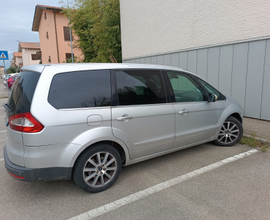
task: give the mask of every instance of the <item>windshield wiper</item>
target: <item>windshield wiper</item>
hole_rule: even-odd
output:
[[[4,102],[3,106],[5,109],[11,112],[14,110],[10,107],[10,105],[6,103],[5,103]]]

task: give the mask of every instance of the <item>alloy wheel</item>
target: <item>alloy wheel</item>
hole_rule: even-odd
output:
[[[231,121],[225,121],[222,126],[217,140],[221,143],[226,145],[230,144],[234,142],[238,139],[240,132],[240,130],[236,123],[235,123]]]
[[[116,159],[111,153],[107,152],[97,152],[97,153],[91,156],[86,162],[83,168],[83,176],[84,180],[89,186],[94,187],[101,187],[107,184],[112,180],[116,173],[117,169],[117,164]]]

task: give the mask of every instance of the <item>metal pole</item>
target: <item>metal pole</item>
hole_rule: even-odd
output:
[[[72,39],[72,35],[70,23],[70,15],[68,15],[69,19],[69,27],[70,37],[71,51],[72,63],[74,63],[73,52]],[[69,9],[69,5],[68,0],[67,0],[67,5]]]
[[[5,60],[3,60],[4,66],[4,73],[6,82],[7,92],[8,90],[8,95],[9,97],[9,92],[7,78],[6,69],[5,64]]]

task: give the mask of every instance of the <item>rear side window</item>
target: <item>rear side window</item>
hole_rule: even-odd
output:
[[[12,110],[13,111],[9,112],[9,116],[13,116],[12,115],[21,113],[30,112],[30,109],[35,89],[40,76],[40,73],[36,72],[21,72],[19,76],[17,78],[14,84],[13,84],[8,103]]]
[[[134,105],[145,104],[166,103],[166,95],[165,93],[163,79],[162,79],[160,71],[154,70],[120,70],[116,71],[117,91],[118,95],[119,105]]]
[[[94,71],[83,71],[69,72],[58,74],[54,76],[51,84],[49,92],[48,101],[51,105],[57,109],[77,108],[98,107],[107,106],[111,106],[111,97],[110,74],[110,70],[96,70]]]

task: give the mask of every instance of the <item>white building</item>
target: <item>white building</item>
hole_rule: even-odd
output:
[[[0,66],[0,75],[3,75],[4,73],[4,66]]]
[[[22,52],[14,52],[13,55],[13,59],[11,65],[16,66],[16,67],[20,66],[22,67],[23,65]]]
[[[40,45],[39,43],[25,42],[20,42],[18,52],[21,52],[22,54],[22,60],[23,66],[38,64],[39,64],[40,60],[41,59],[37,59],[36,54],[36,52],[40,51]]]
[[[185,1],[179,0],[136,0],[120,0],[121,19],[122,49],[123,62],[161,64],[180,67],[191,71],[201,76],[216,87],[226,95],[234,97],[243,107],[245,116],[261,119],[270,120],[270,12],[270,0],[264,0],[196,0]]]

